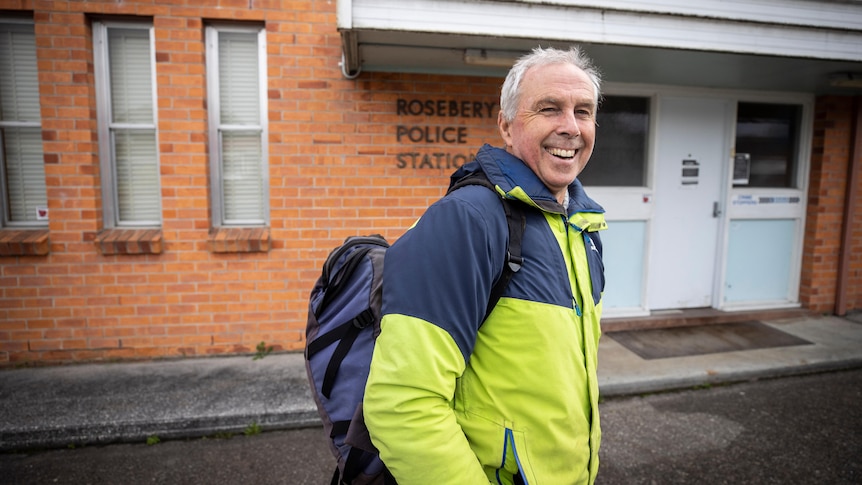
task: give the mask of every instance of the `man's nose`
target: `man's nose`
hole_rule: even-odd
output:
[[[561,135],[569,137],[576,137],[580,136],[580,129],[577,117],[574,112],[565,112],[560,121],[557,132]]]

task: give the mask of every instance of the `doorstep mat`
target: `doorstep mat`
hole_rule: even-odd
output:
[[[758,321],[665,328],[634,330],[607,333],[606,336],[611,338],[642,358],[647,360],[709,354],[736,351],[813,344],[808,341],[781,331]]]

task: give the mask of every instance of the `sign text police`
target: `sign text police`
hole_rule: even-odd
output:
[[[497,106],[496,102],[461,100],[426,100],[398,98],[396,102],[396,113],[399,117],[410,116],[422,116],[429,120],[429,124],[397,124],[396,129],[396,140],[399,145],[413,146],[422,145],[463,145],[467,143],[468,127],[461,125],[434,124],[435,118],[456,119],[470,119],[474,118],[491,119]],[[423,151],[404,151],[396,154],[397,167],[418,169],[423,168],[451,169],[459,167],[473,159],[473,153],[456,150],[447,150],[432,152]]]

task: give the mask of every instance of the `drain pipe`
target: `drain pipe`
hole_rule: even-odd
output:
[[[836,296],[835,315],[844,316],[847,311],[847,295],[850,270],[853,235],[853,221],[856,215],[856,202],[859,195],[857,189],[860,180],[862,168],[862,97],[856,96],[854,100],[855,113],[851,126],[851,132],[853,136],[850,147],[850,153],[848,164],[847,185],[843,218],[841,252],[839,256],[838,275],[836,290]]]

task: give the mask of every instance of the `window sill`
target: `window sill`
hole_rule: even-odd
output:
[[[162,251],[162,234],[160,229],[119,229],[114,228],[101,231],[96,237],[94,242],[102,255],[113,255],[124,254],[128,255],[141,254],[160,254]]]
[[[268,227],[252,228],[222,228],[211,229],[207,244],[209,251],[216,253],[235,253],[268,252],[270,248],[270,230]]]
[[[27,229],[29,230],[4,228],[0,230],[0,256],[43,256],[48,254],[50,249],[49,244],[49,233],[48,229]]]

